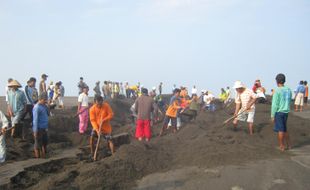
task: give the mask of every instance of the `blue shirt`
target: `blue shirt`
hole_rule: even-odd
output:
[[[8,93],[8,102],[12,109],[13,114],[15,114],[23,111],[27,102],[26,103],[26,98],[24,92],[18,89],[16,91],[10,90]]]
[[[49,115],[47,106],[38,103],[34,106],[33,111],[33,132],[35,133],[40,129],[47,129],[48,127],[48,115]]]
[[[306,90],[304,85],[299,85],[297,88],[296,93],[298,94],[299,93],[303,93],[304,95]]]

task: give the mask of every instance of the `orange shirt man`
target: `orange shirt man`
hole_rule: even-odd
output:
[[[103,135],[106,141],[107,140],[112,153],[113,155],[114,151],[114,146],[112,140],[112,128],[110,122],[114,115],[112,109],[108,103],[104,102],[102,97],[100,96],[99,96],[95,98],[95,105],[93,105],[90,109],[90,118],[91,124],[93,128],[90,141],[91,149],[91,153],[93,154],[94,147],[93,138],[96,136]]]

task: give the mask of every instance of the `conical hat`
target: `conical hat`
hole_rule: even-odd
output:
[[[8,84],[8,87],[16,87],[21,88],[22,87],[20,83],[16,80],[14,80]]]

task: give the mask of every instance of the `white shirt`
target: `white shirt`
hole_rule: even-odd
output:
[[[80,105],[83,107],[88,107],[89,105],[89,100],[88,95],[87,95],[84,93],[83,93],[79,95],[78,102],[82,104]]]
[[[204,102],[208,105],[213,101],[215,97],[213,96],[215,95],[209,94],[208,95],[204,95]]]
[[[197,94],[198,91],[197,88],[193,88],[192,90],[192,94]]]

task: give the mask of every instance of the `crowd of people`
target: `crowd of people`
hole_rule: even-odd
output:
[[[178,89],[175,84],[173,87],[173,95],[167,103],[163,99],[163,83],[161,82],[157,87],[153,87],[150,91],[142,85],[139,84],[130,86],[128,82],[124,83],[120,82],[104,81],[101,88],[100,81],[96,82],[94,89],[95,95],[93,106],[90,104],[89,93],[89,86],[84,82],[84,78],[81,76],[77,86],[79,91],[77,114],[79,118],[79,134],[85,134],[90,120],[92,131],[90,137],[90,144],[91,152],[96,160],[95,138],[103,138],[107,141],[113,155],[115,150],[112,139],[112,128],[110,121],[113,119],[114,113],[107,100],[121,98],[133,98],[135,101],[131,109],[133,114],[136,125],[135,137],[140,141],[150,141],[152,136],[151,126],[159,122],[161,115],[163,122],[159,136],[163,136],[166,131],[171,127],[175,134],[182,127],[181,118],[182,115],[190,116],[190,120],[195,120],[198,115],[201,111],[206,111],[215,112],[217,108],[216,103],[217,99],[213,93],[207,90],[202,90],[200,95],[195,85],[192,87],[190,95],[187,87],[182,86]],[[48,76],[44,73],[39,84],[39,90],[36,89],[36,78],[32,77],[28,80],[24,90],[21,90],[22,86],[17,80],[9,79],[6,89],[7,112],[9,120],[0,110],[0,123],[2,124],[0,135],[0,162],[5,162],[6,148],[4,135],[7,131],[11,131],[11,137],[15,137],[15,130],[19,125],[22,130],[21,138],[25,139],[24,124],[28,118],[29,123],[32,127],[34,142],[34,152],[36,158],[45,158],[48,139],[48,119],[50,115],[50,109],[57,107],[64,110],[64,99],[65,91],[61,81],[54,84],[52,81],[47,87],[46,83]],[[302,111],[305,102],[307,105],[308,95],[308,86],[306,81],[301,81],[296,90],[294,97],[292,91],[285,84],[286,80],[285,75],[280,74],[276,76],[277,88],[272,91],[272,103],[271,118],[275,125],[274,129],[278,134],[279,144],[282,151],[291,147],[290,142],[289,135],[287,131],[287,120],[292,99],[295,99],[295,111]],[[252,89],[247,88],[241,81],[236,81],[233,87],[236,91],[235,104],[236,105],[233,120],[234,129],[236,130],[240,120],[248,123],[249,134],[253,136],[254,130],[256,103],[266,103],[266,90],[262,85],[261,80],[256,80]],[[226,87],[226,89],[222,88],[218,100],[225,106],[232,105],[232,93],[230,87]]]

